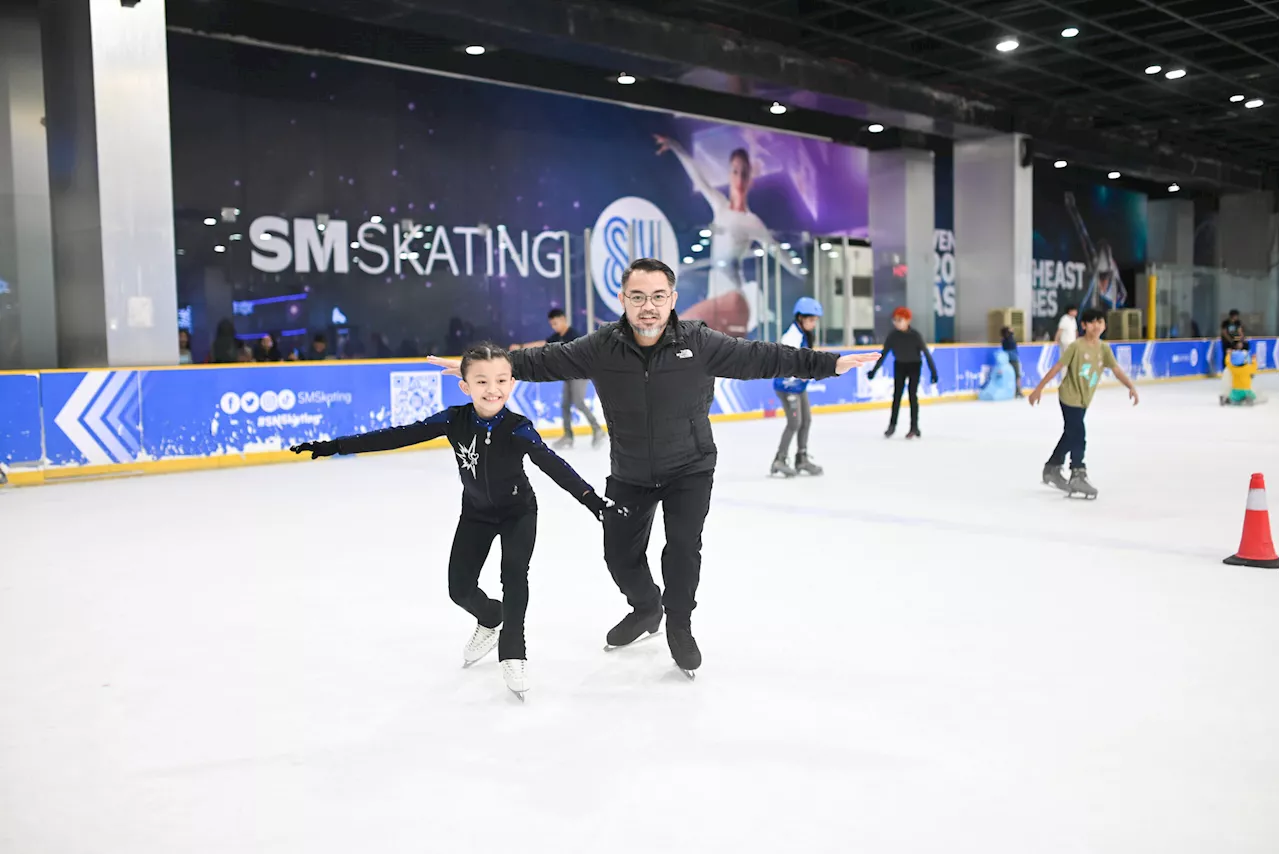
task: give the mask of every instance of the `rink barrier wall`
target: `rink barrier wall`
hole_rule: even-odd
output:
[[[301,459],[286,450],[293,444],[410,423],[448,406],[467,402],[454,381],[423,360],[346,361],[0,372],[0,458],[11,484],[28,485],[77,478],[172,472],[268,464]],[[1118,362],[1130,376],[1142,383],[1197,379],[1213,375],[1222,358],[1216,339],[1110,343]],[[921,403],[975,400],[998,348],[988,345],[940,345],[931,349],[940,374],[937,386],[921,385]],[[888,406],[893,391],[891,356],[873,381],[866,369],[811,384],[810,397],[815,413],[837,413]],[[711,412],[714,422],[776,417],[779,403],[771,381],[717,379]],[[509,407],[531,418],[546,437],[560,434],[560,383],[517,383]],[[1050,343],[1019,346],[1023,387],[1033,387],[1058,359],[1058,347]],[[1277,338],[1259,338],[1249,344],[1262,371],[1277,368]],[[575,433],[588,431],[583,418],[574,412]],[[594,389],[588,389],[588,404],[601,416]],[[419,447],[444,447],[443,439]]]

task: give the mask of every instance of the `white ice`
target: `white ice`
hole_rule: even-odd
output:
[[[603,634],[626,610],[601,561],[597,522],[539,473],[532,473],[542,506],[528,626],[532,689],[524,706],[506,692],[493,657],[464,672],[460,652],[474,624],[447,599],[444,567],[460,499],[455,465],[446,451],[5,490],[0,496],[0,851],[16,854],[386,854],[496,850],[563,852],[1091,852],[1274,852],[1277,847],[1277,572],[1222,565],[1238,542],[1250,473],[1266,474],[1275,528],[1279,484],[1276,377],[1257,383],[1273,402],[1251,409],[1220,409],[1215,381],[1144,387],[1136,410],[1119,389],[1102,389],[1088,417],[1090,471],[1101,498],[1074,502],[1039,484],[1041,466],[1061,428],[1056,402],[928,406],[922,411],[923,441],[883,440],[884,411],[815,418],[811,447],[827,476],[786,482],[764,478],[782,424],[776,420],[716,425],[721,461],[704,542],[703,580],[694,625],[706,662],[692,684],[673,669],[663,638],[606,655]],[[581,445],[569,458],[600,486],[608,462]],[[497,593],[492,560],[483,582]]]

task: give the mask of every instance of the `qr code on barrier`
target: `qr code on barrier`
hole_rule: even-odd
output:
[[[441,371],[415,371],[413,372],[392,372],[390,376],[391,426],[402,426],[422,420],[442,410]]]

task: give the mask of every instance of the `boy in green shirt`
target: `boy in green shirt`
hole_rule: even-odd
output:
[[[1059,387],[1059,397],[1064,423],[1063,435],[1043,470],[1043,482],[1065,491],[1071,496],[1079,494],[1091,499],[1096,497],[1097,491],[1088,481],[1084,458],[1086,443],[1084,421],[1085,413],[1104,369],[1109,369],[1128,390],[1134,405],[1138,405],[1139,397],[1133,382],[1118,365],[1109,345],[1100,339],[1106,327],[1105,315],[1101,310],[1090,309],[1083,312],[1080,319],[1085,334],[1066,348],[1057,364],[1045,375],[1028,398],[1032,407],[1039,403],[1044,388],[1065,366],[1066,372]],[[1069,453],[1071,458],[1071,476],[1069,482],[1064,478],[1061,469]]]

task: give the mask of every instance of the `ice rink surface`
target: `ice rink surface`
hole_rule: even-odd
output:
[[[786,482],[764,477],[782,425],[777,419],[716,425],[720,464],[704,542],[703,583],[693,625],[706,661],[693,684],[672,667],[663,637],[606,655],[603,634],[627,610],[600,560],[598,522],[529,466],[542,505],[528,626],[532,689],[523,707],[504,689],[494,657],[465,672],[459,662],[474,623],[447,599],[444,567],[461,496],[451,455],[440,451],[0,491],[0,850],[6,854],[386,854],[496,850],[552,852],[1091,852],[1274,852],[1277,847],[1277,572],[1223,566],[1239,539],[1250,472],[1266,474],[1274,528],[1277,517],[1280,403],[1273,374],[1257,381],[1270,403],[1251,409],[1220,409],[1215,381],[1142,387],[1143,405],[1130,409],[1121,388],[1100,390],[1088,418],[1088,462],[1098,501],[1070,501],[1038,481],[1061,426],[1057,402],[926,406],[922,442],[882,439],[885,411],[815,418],[811,447],[827,476]],[[568,459],[601,489],[608,457],[579,443]],[[497,593],[495,559],[482,582]]]

